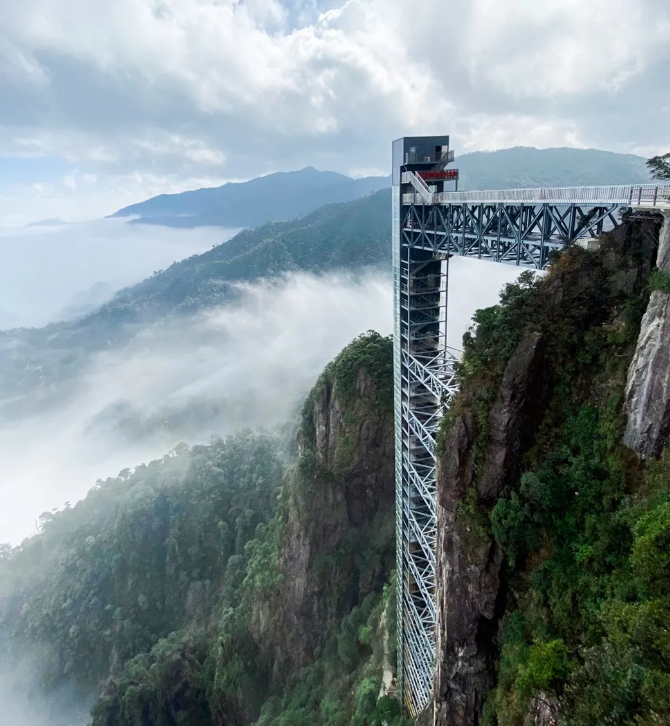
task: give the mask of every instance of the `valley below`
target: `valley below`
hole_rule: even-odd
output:
[[[394,456],[393,287],[390,268],[389,193],[385,188],[347,201],[335,201],[294,219],[269,221],[234,234],[220,230],[130,223],[107,271],[122,267],[139,234],[167,242],[156,258],[152,251],[97,301],[64,315],[62,291],[26,312],[25,325],[0,330],[0,485],[0,700],[16,726],[411,726],[397,693],[396,493]],[[450,259],[447,343],[463,352],[457,371],[459,392],[441,421],[437,445],[437,667],[431,702],[415,726],[588,726],[599,723],[642,726],[666,722],[668,715],[668,499],[667,422],[657,420],[651,444],[644,428],[623,444],[627,418],[645,424],[644,382],[628,383],[630,362],[642,357],[638,347],[667,317],[667,244],[658,219],[642,216],[603,236],[592,251],[569,245],[544,274],[458,257]],[[652,382],[663,390],[665,340],[645,344],[644,359],[659,360]],[[60,247],[61,254],[80,254],[79,241]],[[165,268],[146,273],[162,254]]]

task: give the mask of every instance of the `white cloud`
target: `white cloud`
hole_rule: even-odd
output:
[[[661,3],[624,0],[546,0],[538,3],[534,0],[518,0],[512,5],[494,0],[481,0],[473,4],[472,24],[480,30],[467,35],[466,47],[471,54],[473,68],[513,98],[557,97],[585,92],[620,92],[628,81],[638,75],[655,59],[667,53],[670,14],[662,11]]]
[[[137,282],[183,258],[205,251],[231,237],[235,231],[218,228],[200,228],[192,231],[145,225],[132,225],[116,218],[81,224],[38,227],[16,230],[0,230],[0,329],[23,326],[39,327],[53,321],[76,316],[105,302],[120,288]]]
[[[572,147],[586,147],[584,141],[580,138],[578,129],[574,121],[555,117],[546,117],[541,119],[531,116],[507,114],[475,114],[468,119],[467,125],[457,120],[455,124],[456,132],[460,131],[461,147],[463,151],[488,151],[516,146],[532,146],[543,148],[558,145]]]

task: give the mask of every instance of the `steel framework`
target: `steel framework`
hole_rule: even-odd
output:
[[[398,692],[409,715],[415,717],[430,701],[435,654],[436,436],[442,416],[457,390],[455,370],[459,352],[447,346],[447,317],[449,258],[458,255],[543,270],[551,260],[551,252],[577,240],[592,238],[618,225],[620,207],[654,208],[670,206],[670,185],[463,192],[443,192],[441,185],[429,186],[417,172],[447,163],[448,137],[419,137],[393,142],[392,232],[394,288],[395,460],[396,484],[396,529],[398,588],[397,628],[398,638]]]

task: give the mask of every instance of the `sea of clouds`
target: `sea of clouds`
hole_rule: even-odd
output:
[[[55,321],[69,319],[88,312],[109,300],[116,291],[141,280],[183,258],[203,252],[233,236],[237,230],[217,228],[179,229],[127,223],[121,219],[103,219],[75,224],[52,223],[21,228],[0,228],[0,330],[22,327],[40,327]]]
[[[371,329],[386,335],[392,332],[392,285],[387,272],[372,270],[361,273],[320,275],[296,274],[241,286],[239,300],[226,306],[202,312],[193,317],[142,329],[128,344],[93,355],[63,406],[19,419],[0,421],[0,488],[4,504],[0,511],[0,540],[15,543],[36,531],[36,521],[41,513],[81,499],[96,481],[163,455],[181,441],[191,444],[206,442],[213,435],[226,435],[244,427],[271,427],[290,419],[322,370],[354,337]],[[495,303],[500,286],[517,275],[519,269],[470,260],[453,259],[450,266],[449,343],[458,346],[476,308]]]

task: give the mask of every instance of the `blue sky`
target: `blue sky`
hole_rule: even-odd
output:
[[[0,189],[8,189],[17,184],[50,183],[56,183],[76,170],[70,162],[56,157],[9,157],[0,157]]]
[[[670,54],[670,4],[665,0],[433,0],[411,3],[401,0],[110,0],[102,4],[84,0],[0,0],[0,227],[52,217],[79,219],[100,216],[149,196],[312,165],[355,175],[388,171],[390,140],[404,134],[449,133],[456,152],[520,145],[595,147],[647,156],[670,149],[670,84],[666,83]]]

